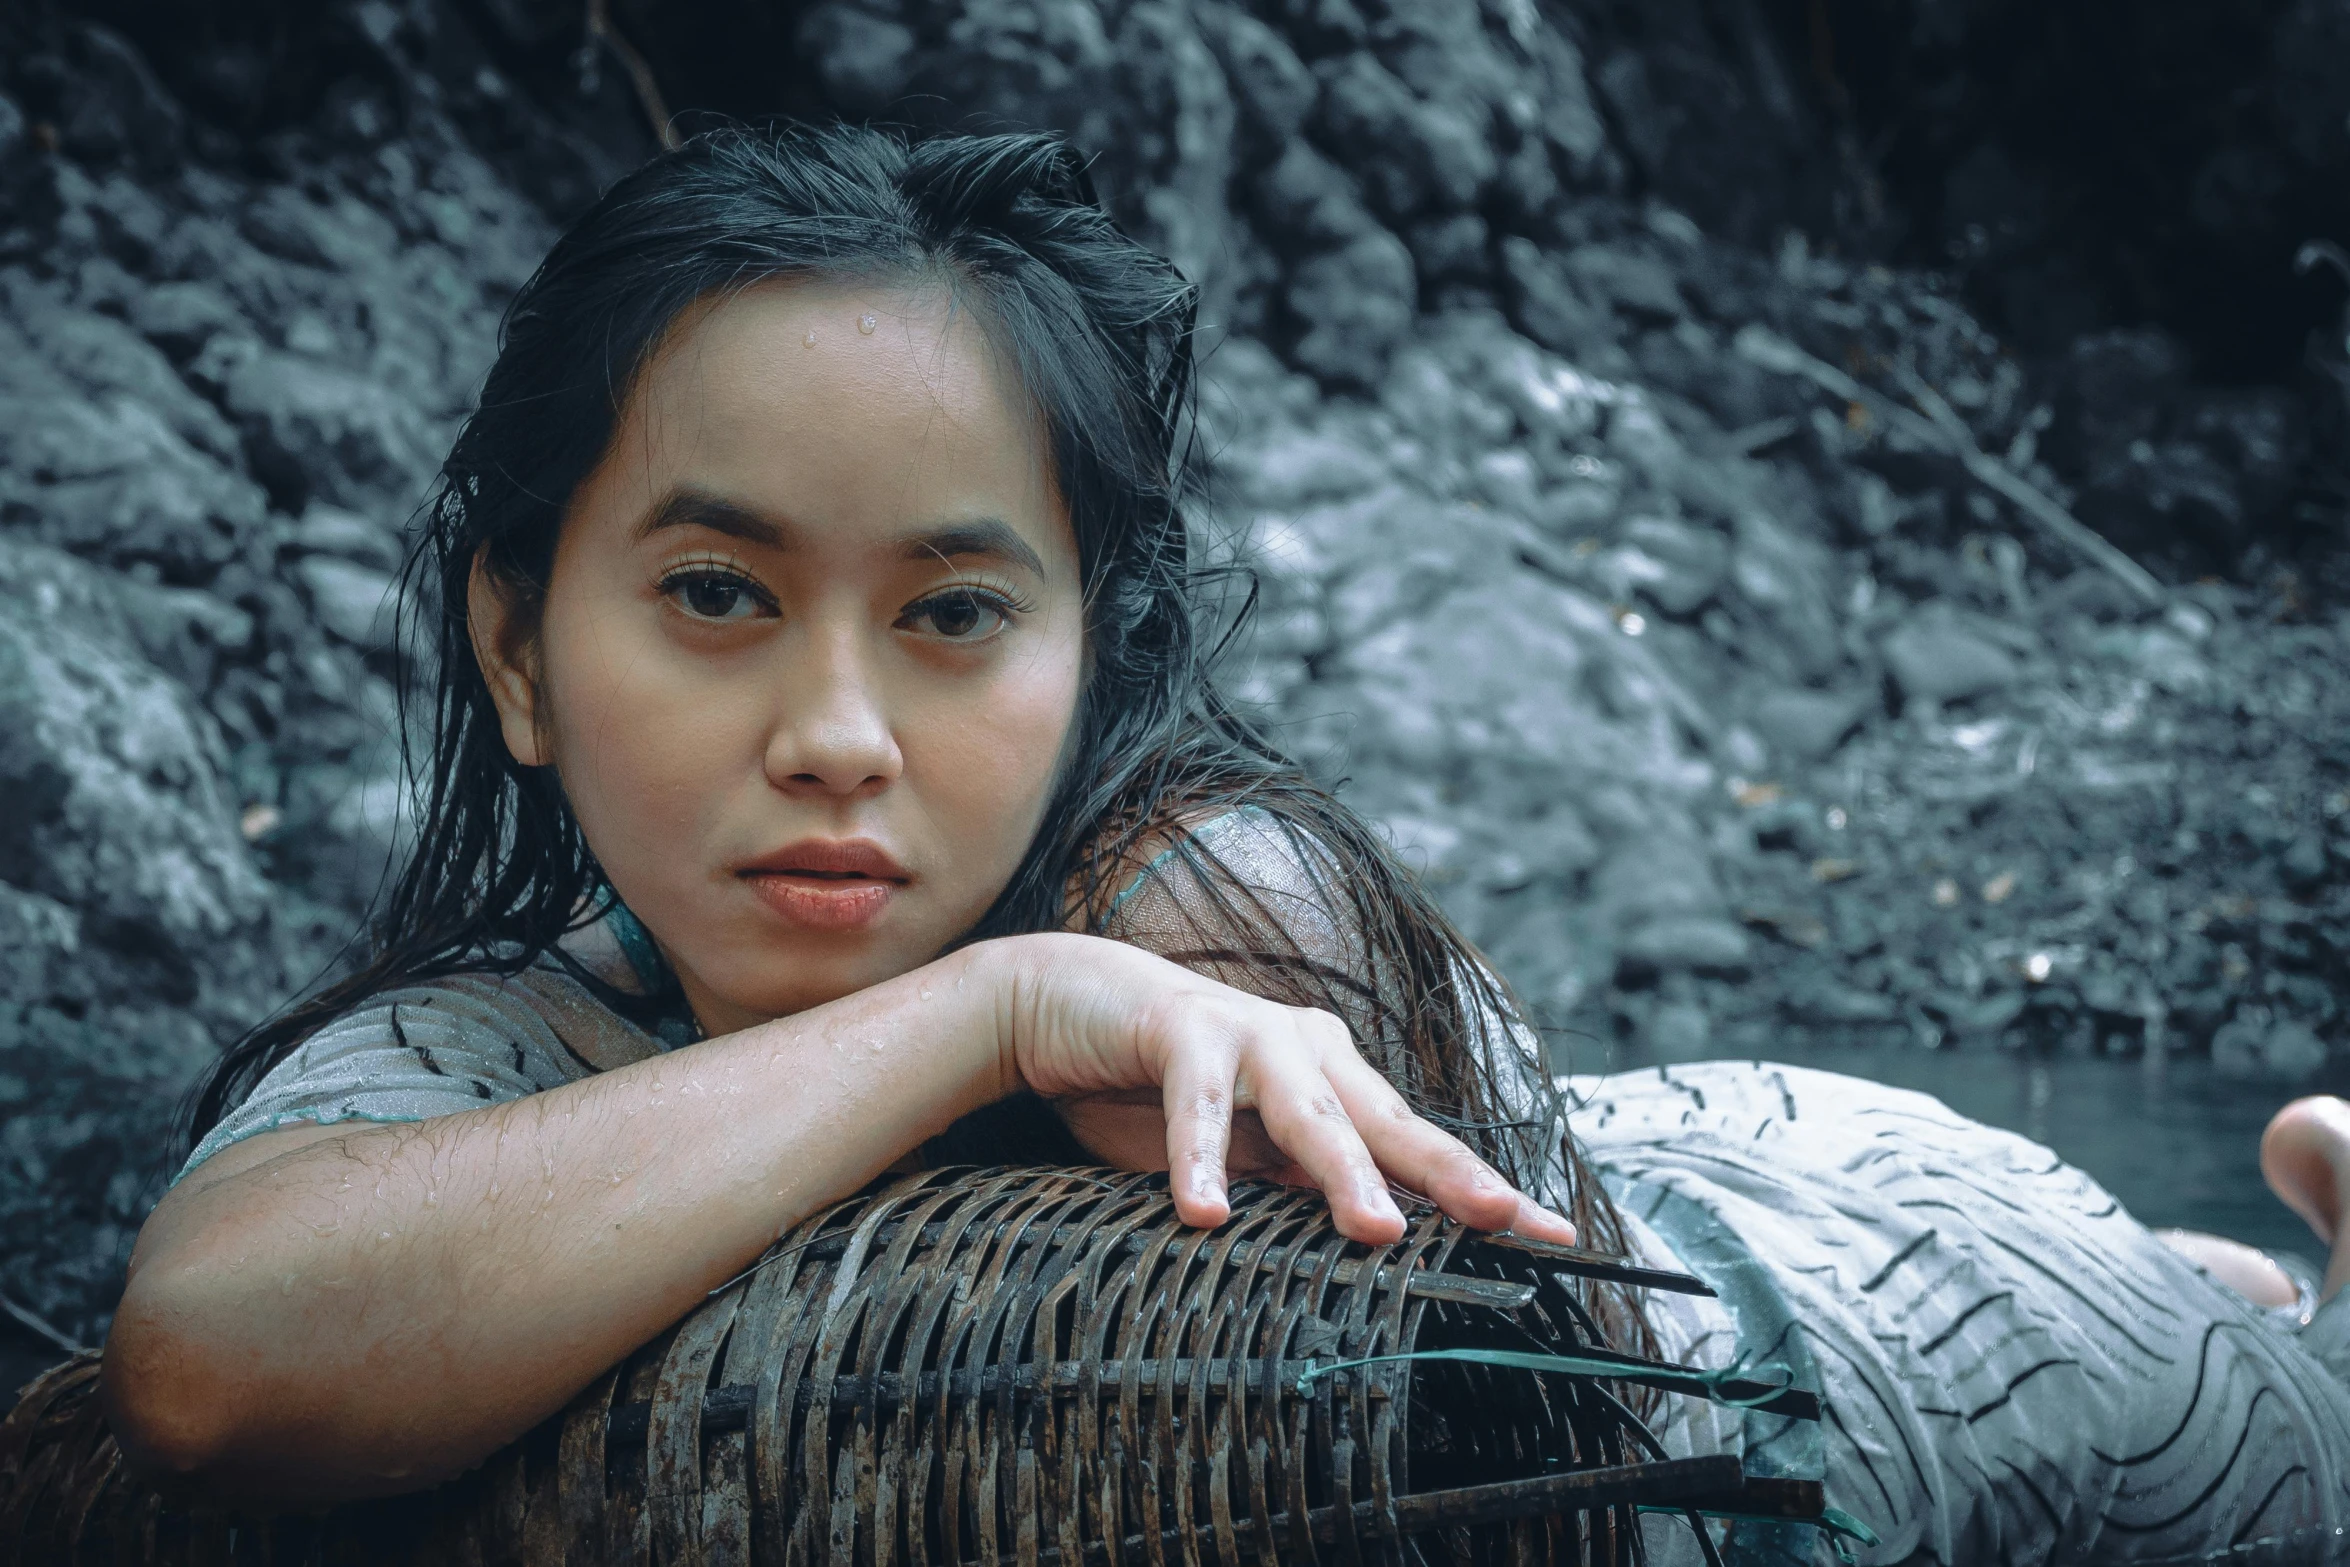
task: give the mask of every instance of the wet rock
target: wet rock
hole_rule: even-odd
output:
[[[1415,223],[1405,233],[1419,276],[1431,283],[1482,277],[1488,269],[1489,227],[1479,214],[1464,212]]]
[[[1564,268],[1586,298],[1603,302],[1626,317],[1649,323],[1671,323],[1687,311],[1673,272],[1656,257],[1610,245],[1585,245],[1571,250],[1564,259]]]
[[[1808,679],[1826,677],[1843,662],[1843,648],[1829,592],[1829,564],[1825,550],[1759,509],[1743,509],[1736,516],[1731,578],[1741,596],[1770,617],[1799,673]]]
[[[1731,550],[1720,534],[1669,518],[1644,515],[1626,520],[1620,532],[1621,544],[1601,556],[1597,569],[1604,579],[1619,583],[1623,599],[1639,593],[1668,615],[1687,618],[1712,600],[1729,573]]]
[[[119,941],[154,945],[183,1001],[191,999],[213,944],[261,918],[266,895],[218,784],[226,764],[213,726],[180,686],[155,672],[136,643],[104,578],[68,556],[0,537],[0,789],[13,804],[0,835],[0,879],[103,920]]]
[[[1211,2],[1197,10],[1202,34],[1219,60],[1248,119],[1251,131],[1265,146],[1287,144],[1304,125],[1320,94],[1320,84],[1283,35],[1236,6]]]
[[[1325,74],[1319,116],[1326,143],[1356,163],[1375,206],[1391,219],[1407,218],[1425,209],[1456,210],[1472,207],[1497,170],[1494,153],[1481,128],[1452,107],[1424,101],[1368,54],[1348,55]]]
[[[298,510],[314,496],[345,505],[409,498],[437,464],[436,432],[414,403],[386,387],[380,379],[265,346],[249,338],[221,337],[209,343],[190,372],[215,389],[250,443],[256,473],[285,508]]]
[[[2215,1033],[2211,1046],[2214,1063],[2224,1072],[2239,1076],[2263,1075],[2289,1081],[2304,1079],[2322,1069],[2329,1055],[2326,1045],[2312,1029],[2298,1020],[2272,1017],[2266,1007],[2247,1007]]]
[[[1726,904],[1709,855],[1697,843],[1664,834],[1622,844],[1593,877],[1590,888],[1592,900],[1604,919],[1632,923],[1662,918],[1708,918],[1722,915]]]
[[[251,651],[257,634],[254,617],[210,592],[143,582],[135,578],[119,577],[113,583],[138,646],[153,664],[192,693],[210,692],[219,668]]]
[[[1798,988],[1785,1003],[1788,1014],[1799,1022],[1838,1028],[1859,1025],[1880,1025],[1895,1022],[1900,1016],[1900,1006],[1892,997],[1832,981],[1824,980]]]
[[[891,104],[904,90],[912,74],[916,37],[903,23],[872,8],[842,0],[813,7],[801,18],[797,38],[806,57],[816,61],[825,87],[835,101],[852,112],[873,113]]]
[[[307,552],[337,556],[390,573],[402,563],[403,551],[399,535],[373,518],[345,508],[314,501],[296,522],[288,539],[293,546]]]
[[[2166,627],[2116,627],[2097,634],[2091,644],[2100,653],[2126,662],[2167,692],[2184,694],[2206,689],[2212,677],[2212,668],[2191,640]]]
[[[149,562],[173,580],[204,580],[235,554],[239,539],[259,527],[267,505],[258,486],[191,446],[144,405],[118,396],[100,404],[57,392],[10,395],[0,390],[0,495],[38,538],[81,554],[116,563]]]
[[[1343,243],[1380,232],[1378,223],[1364,206],[1352,178],[1302,140],[1292,142],[1254,183],[1254,199],[1258,215],[1280,241],[1312,247]]]
[[[1687,1002],[1667,1002],[1657,1007],[1648,1022],[1645,1030],[1650,1051],[1658,1060],[1666,1062],[1694,1062],[1706,1056],[1713,1041],[1712,1019],[1701,1006]]]
[[[1782,689],[1769,692],[1756,702],[1749,717],[1755,728],[1781,756],[1800,764],[1814,763],[1833,753],[1858,727],[1872,703],[1859,692],[1836,692],[1801,689]]]
[[[319,621],[336,636],[364,650],[390,647],[394,636],[397,601],[394,579],[387,573],[325,554],[303,558],[296,569]]]
[[[1301,328],[1291,356],[1303,368],[1327,381],[1364,388],[1377,384],[1390,353],[1410,329],[1418,298],[1411,255],[1396,237],[1383,231],[1363,235],[1337,250],[1310,257],[1297,267],[1287,292],[1288,309]]]
[[[1513,321],[1534,341],[1572,359],[1598,364],[1615,345],[1615,329],[1606,311],[1587,300],[1562,267],[1531,240],[1513,236],[1503,239],[1499,249],[1503,282]]]
[[[2011,687],[2022,674],[2016,659],[2003,647],[1967,626],[1957,615],[1928,610],[1913,617],[1885,638],[1882,649],[1888,670],[1905,698],[1929,706],[1988,694]]]
[[[2287,886],[2301,895],[2311,895],[2331,878],[2333,863],[2323,834],[2310,830],[2296,834],[2279,859],[2279,868]]]
[[[1653,972],[1691,972],[1730,975],[1744,975],[1750,964],[1754,944],[1746,932],[1730,920],[1697,916],[1663,916],[1643,921],[1618,937],[1616,948],[1620,972],[1634,977]]]
[[[100,402],[121,397],[153,412],[183,440],[217,461],[233,464],[242,458],[237,436],[217,410],[187,386],[164,356],[122,321],[69,306],[55,290],[20,283],[8,289],[4,308],[23,329],[29,348],[84,394]]]
[[[138,291],[130,302],[130,325],[174,359],[183,362],[192,357],[217,333],[250,331],[242,314],[224,291],[210,283],[191,279],[159,283]]]

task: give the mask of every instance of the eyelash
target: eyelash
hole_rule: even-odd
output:
[[[771,612],[778,608],[776,601],[758,582],[728,562],[707,559],[681,563],[664,574],[657,587],[661,594],[674,600],[685,586],[699,582],[723,584]],[[678,607],[693,618],[706,621],[724,621],[735,617],[699,616],[680,602]]]
[[[918,618],[942,604],[974,600],[997,614],[1008,624],[1034,607],[1027,601],[1002,589],[979,583],[960,583],[936,590],[909,604],[901,614],[900,623]],[[968,638],[944,638],[950,642],[965,645],[990,640],[1001,631],[1000,627],[986,637]]]
[[[715,559],[688,561],[671,568],[659,581],[658,592],[674,599],[681,588],[696,582],[720,583],[740,593],[771,612],[779,609],[775,599],[763,586],[730,562]],[[1008,590],[982,583],[958,583],[936,590],[907,605],[901,614],[900,623],[935,612],[938,607],[960,601],[978,601],[1008,622],[1032,611],[1033,603]],[[720,621],[735,618],[696,615],[680,603],[681,610],[699,620]],[[948,641],[982,641],[988,638],[961,639],[948,637]]]

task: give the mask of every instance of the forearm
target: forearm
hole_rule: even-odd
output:
[[[407,1488],[471,1464],[554,1411],[595,1375],[687,1311],[797,1220],[862,1186],[927,1137],[1002,1092],[996,988],[983,957],[967,952],[830,1005],[535,1096],[414,1125],[367,1127],[166,1198],[142,1235],[109,1349],[110,1396],[134,1433],[147,1426],[157,1456],[224,1490],[325,1498]]]

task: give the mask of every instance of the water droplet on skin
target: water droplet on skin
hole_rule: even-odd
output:
[[[871,312],[860,315],[857,325],[861,335],[872,335],[877,329],[877,319]]]
[[[811,328],[806,334],[803,341],[805,347],[812,348],[817,345],[817,333]]]

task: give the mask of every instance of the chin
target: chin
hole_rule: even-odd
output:
[[[804,949],[814,944],[798,939],[788,963],[776,963],[771,946],[762,957],[745,963],[725,982],[710,985],[722,1000],[744,1012],[767,1018],[791,1015],[862,991],[911,971],[927,959],[900,953],[869,938],[856,942],[825,943],[840,950],[813,953]]]

